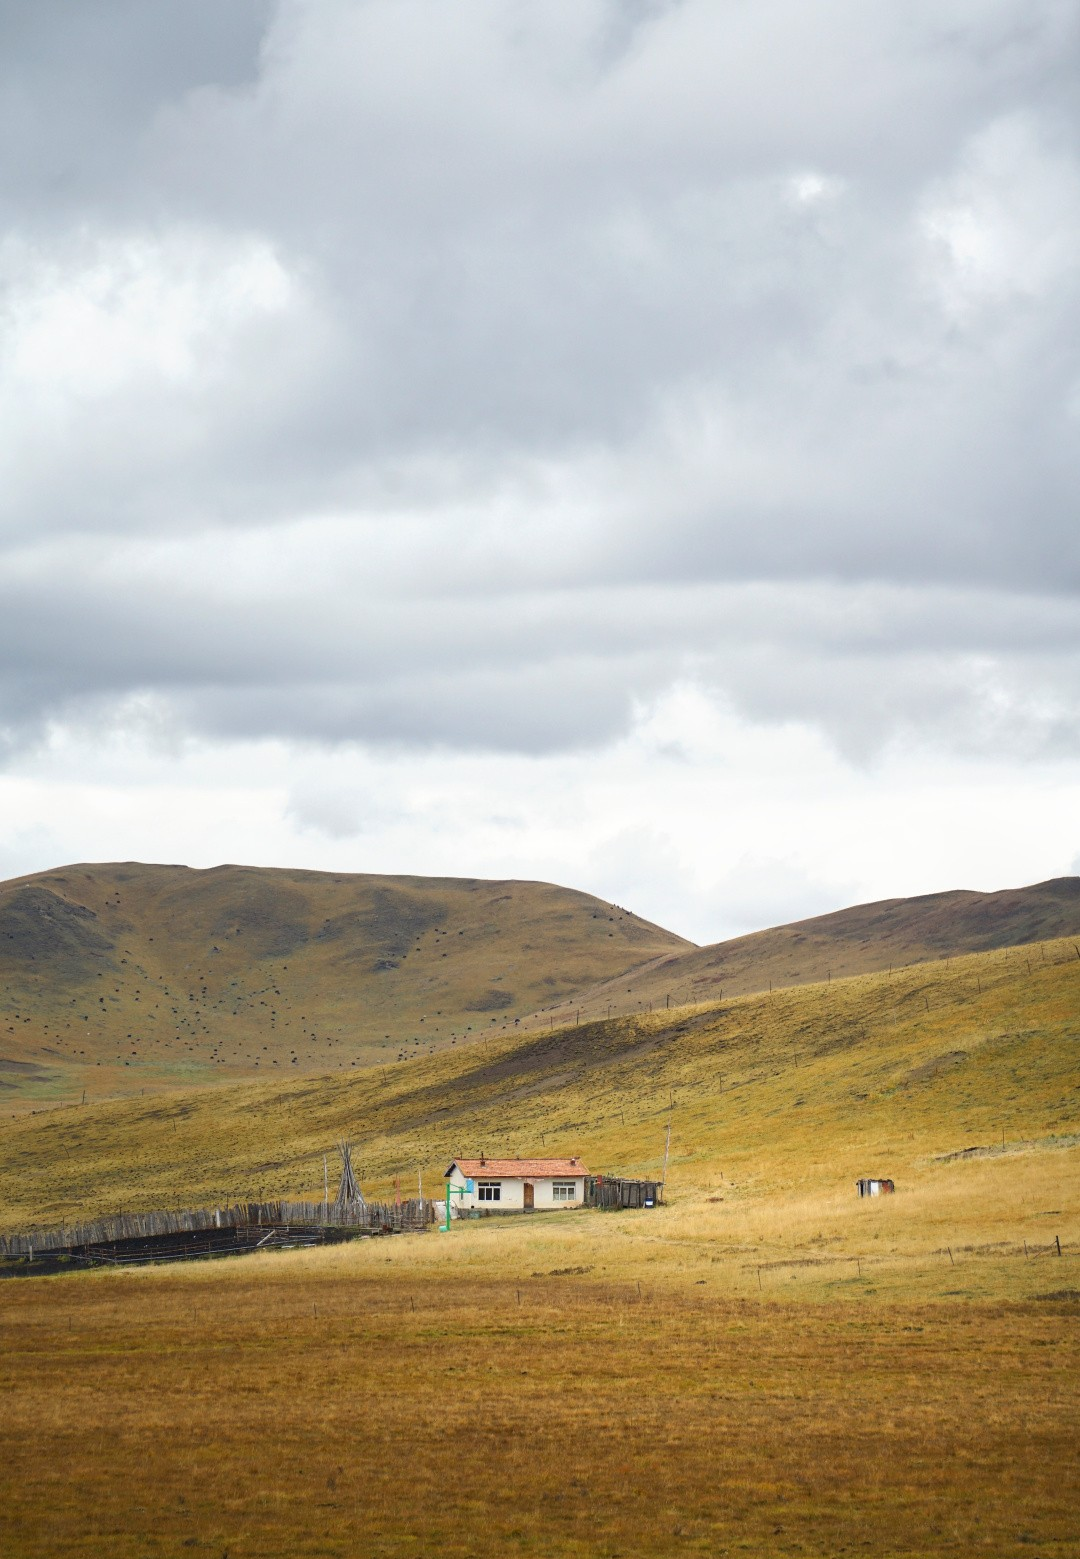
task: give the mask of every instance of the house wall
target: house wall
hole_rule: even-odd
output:
[[[525,1177],[490,1176],[500,1181],[502,1198],[497,1202],[481,1201],[478,1194],[479,1177],[474,1177],[474,1191],[460,1196],[454,1194],[451,1199],[452,1216],[460,1212],[474,1207],[490,1211],[523,1210]],[[567,1176],[557,1177],[561,1181],[575,1181],[575,1198],[573,1202],[555,1202],[552,1193],[552,1178],[529,1177],[534,1189],[534,1207],[538,1209],[582,1205],[584,1198],[584,1176]],[[450,1185],[465,1186],[466,1178],[456,1165],[449,1178]]]

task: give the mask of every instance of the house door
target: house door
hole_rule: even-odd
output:
[[[526,1182],[523,1187],[524,1199],[524,1208],[530,1210],[534,1208],[534,1187],[532,1183]]]

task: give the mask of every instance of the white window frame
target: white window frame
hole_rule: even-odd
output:
[[[477,1180],[477,1201],[482,1202],[501,1202],[502,1180]]]
[[[564,1203],[578,1200],[578,1193],[577,1182],[573,1180],[553,1180],[551,1190],[553,1203]]]

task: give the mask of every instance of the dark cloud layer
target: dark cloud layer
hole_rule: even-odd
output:
[[[852,755],[914,730],[949,748],[1069,751],[1079,724],[1080,450],[1078,13],[1062,0],[955,0],[873,8],[852,0],[758,4],[383,0],[264,4],[54,3],[0,12],[0,131],[20,153],[0,166],[0,637],[0,719],[16,744],[55,722],[120,718],[131,695],[152,696],[180,728],[212,734],[553,750],[612,739],[637,705],[677,682],[695,681],[759,720],[820,723]]]

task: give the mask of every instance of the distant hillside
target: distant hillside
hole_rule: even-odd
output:
[[[807,1215],[811,1254],[822,1257],[822,1218],[857,1205],[852,1181],[866,1173],[894,1174],[904,1189],[937,1176],[936,1157],[999,1154],[1007,1171],[1014,1145],[1051,1159],[1068,1150],[1039,1193],[1023,1167],[985,1196],[981,1241],[1001,1240],[1002,1197],[1030,1196],[1028,1238],[1049,1238],[1042,1216],[1063,1216],[1062,1243],[1080,1226],[1075,1155],[1080,1138],[1079,965],[1070,939],[988,953],[709,1004],[525,1033],[512,1030],[414,1062],[313,1077],[282,1076],[149,1098],[127,1097],[0,1120],[0,1231],[115,1209],[194,1205],[259,1196],[321,1196],[324,1156],[343,1135],[353,1142],[358,1173],[373,1196],[422,1183],[437,1194],[450,1157],[482,1151],[498,1156],[577,1155],[594,1171],[655,1176],[663,1169],[667,1121],[673,1120],[670,1167],[673,1195],[704,1187],[735,1212],[745,1192],[826,1190],[830,1201]],[[711,1265],[726,1246],[713,1212],[699,1202],[678,1243]],[[911,1235],[942,1258],[944,1244],[932,1198],[921,1209]],[[637,1271],[652,1261],[651,1227],[645,1253],[635,1249]]]
[[[1080,877],[1065,877],[1023,888],[984,893],[961,890],[861,905],[710,945],[664,954],[625,977],[605,980],[545,1009],[542,1021],[554,1023],[645,1010],[651,1007],[705,1001],[802,984],[1054,938],[1080,935]]]
[[[862,905],[702,948],[581,892],[543,883],[357,875],[225,866],[207,870],[129,863],[73,866],[0,884],[0,1114],[55,1101],[239,1079],[321,1074],[435,1053],[486,1033],[573,1023],[856,975],[1050,938],[1080,935],[1080,878],[987,894],[960,891]]]
[[[435,1051],[478,1032],[511,1027],[520,1015],[692,943],[581,892],[541,883],[338,874],[229,866],[207,870],[128,863],[72,866],[0,884],[0,1104],[69,1097],[85,1088],[95,1095],[249,1075],[329,1071]]]

